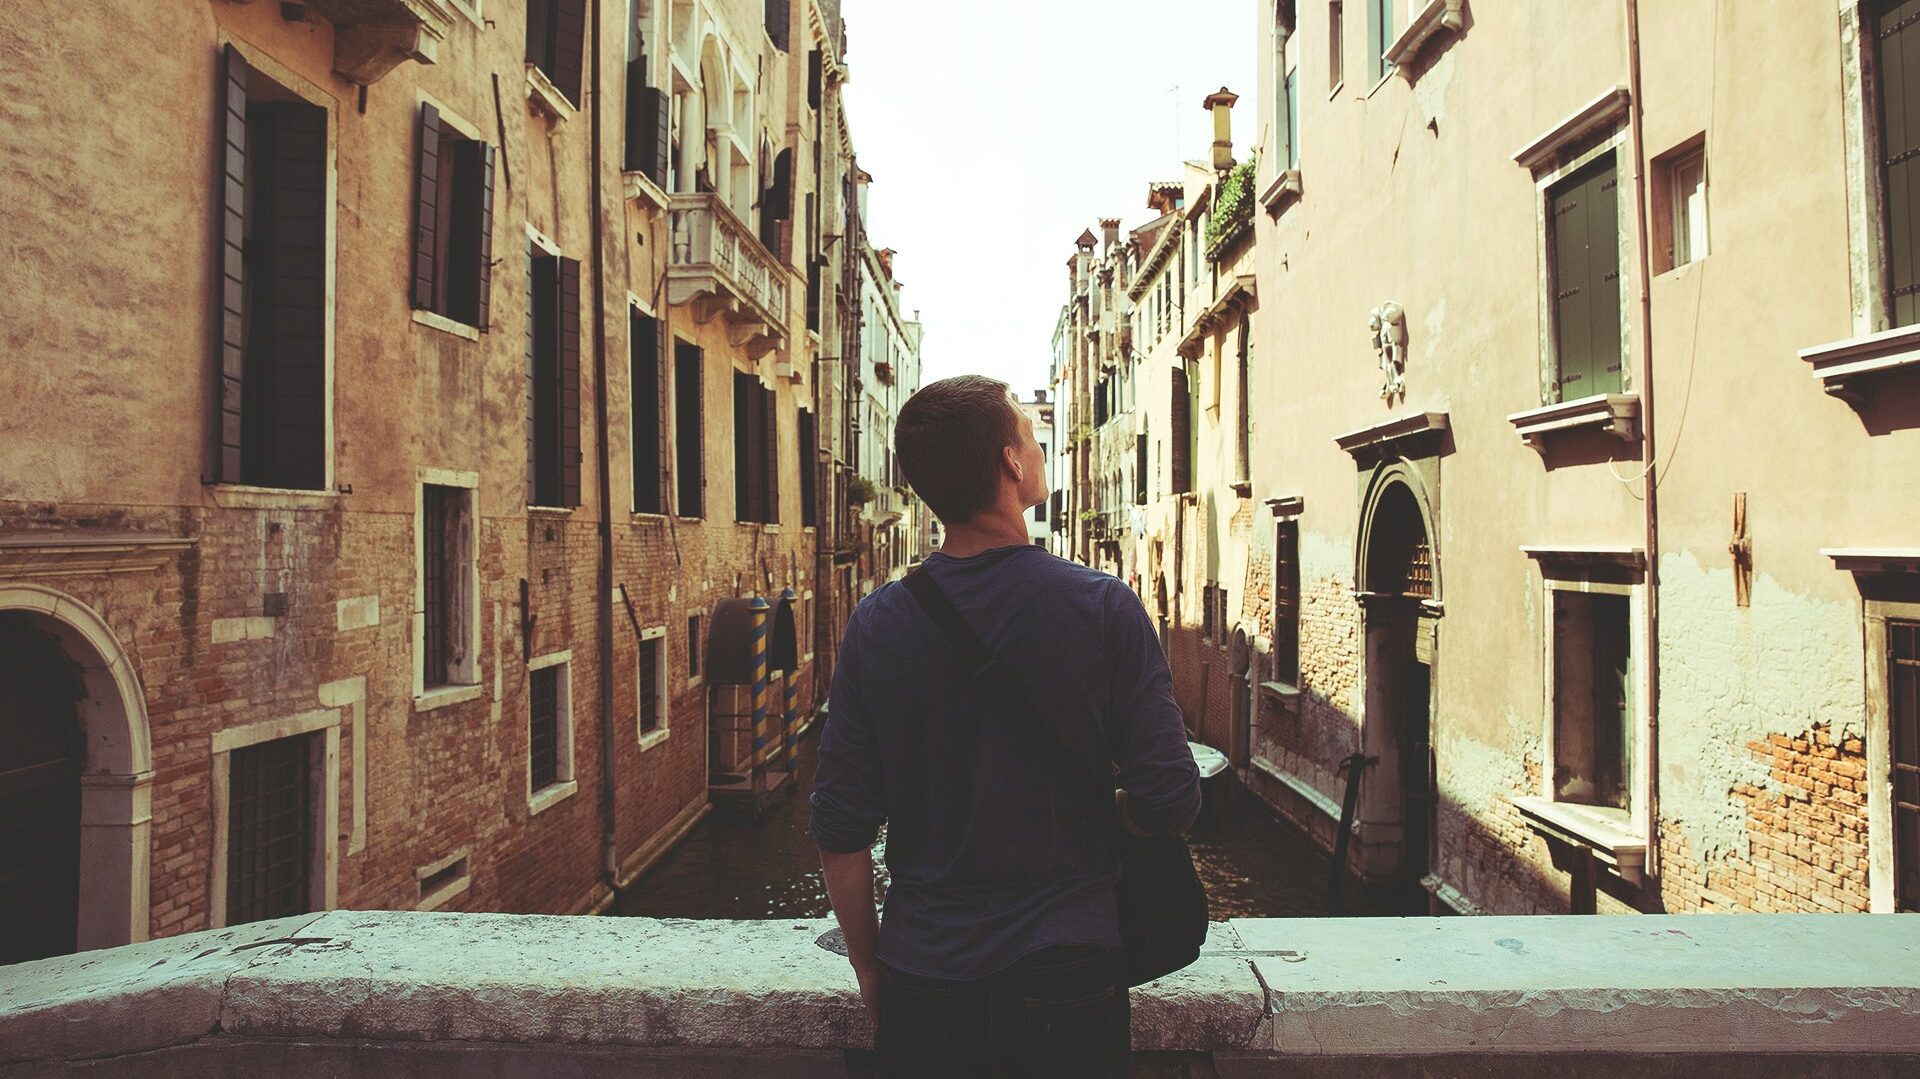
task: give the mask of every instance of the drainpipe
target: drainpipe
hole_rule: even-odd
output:
[[[1650,274],[1648,223],[1650,211],[1644,138],[1638,0],[1624,0],[1629,64],[1630,127],[1633,155],[1635,195],[1638,203],[1637,242],[1639,257],[1638,293],[1641,331],[1638,337],[1642,436],[1645,459],[1642,479],[1646,560],[1646,637],[1644,649],[1647,686],[1648,823],[1645,874],[1655,909],[1660,909],[1659,795],[1660,775],[1659,711],[1660,693],[1659,637],[1659,579],[1658,482],[1655,434],[1655,386],[1652,369]]]
[[[593,338],[595,377],[595,413],[600,519],[598,523],[599,550],[596,617],[599,645],[600,734],[603,879],[610,893],[618,895],[617,869],[614,694],[613,601],[613,555],[605,313],[605,258],[603,194],[602,75],[603,28],[601,0],[593,0],[591,13],[593,30],[590,85],[592,89],[590,140],[594,317]]]

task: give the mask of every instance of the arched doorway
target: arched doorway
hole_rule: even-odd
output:
[[[0,585],[0,963],[146,940],[148,931],[150,844],[150,747],[143,699],[130,660],[101,616],[70,596],[35,584]]]
[[[1419,882],[1430,873],[1435,833],[1436,787],[1431,738],[1433,678],[1439,612],[1437,563],[1431,538],[1431,514],[1418,477],[1398,464],[1377,475],[1363,519],[1358,576],[1365,623],[1365,753],[1377,760],[1368,778],[1362,812],[1363,830],[1372,834],[1361,861],[1365,876],[1390,886],[1393,901],[1411,913],[1426,913],[1426,895]]]

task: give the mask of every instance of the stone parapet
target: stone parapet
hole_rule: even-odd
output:
[[[827,946],[830,920],[696,921],[341,910],[200,933],[11,967],[0,980],[0,1076],[236,1074],[267,1067],[277,1075],[534,1073],[549,1065],[637,1074],[863,1075],[872,1032],[844,958]],[[1920,1066],[1920,919],[1885,916],[1746,915],[1681,917],[1242,920],[1217,924],[1198,963],[1134,992],[1134,1047],[1156,1059],[1206,1060],[1216,1075],[1429,1074],[1441,1057],[1478,1075],[1544,1074],[1566,1064],[1586,1074],[1601,1060],[1694,1076],[1725,1074],[1772,1053],[1776,1075],[1895,1074]]]

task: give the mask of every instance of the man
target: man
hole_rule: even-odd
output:
[[[845,629],[821,740],[810,827],[864,1001],[876,1017],[881,1074],[892,1076],[982,1075],[1127,1076],[1130,1003],[1117,966],[1120,939],[1113,887],[1120,874],[1112,827],[1064,790],[1034,753],[1030,739],[986,702],[948,641],[906,587],[887,583],[860,602]],[[923,566],[992,653],[994,668],[1080,760],[1115,765],[1115,812],[1121,827],[1151,833],[1183,831],[1200,811],[1199,782],[1161,648],[1139,599],[1119,580],[1056,557],[1029,541],[1026,511],[1047,499],[1042,450],[1005,384],[976,375],[933,382],[908,399],[896,423],[896,456],[914,489],[946,527],[946,542]],[[882,925],[875,920],[871,848],[883,823],[890,823],[887,856],[892,881]]]

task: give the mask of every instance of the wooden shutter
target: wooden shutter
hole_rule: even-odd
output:
[[[818,487],[818,460],[816,419],[812,411],[805,409],[796,409],[796,421],[801,499],[801,522],[803,526],[815,526],[819,523],[816,502]]]
[[[436,291],[438,238],[437,234],[438,210],[441,193],[439,160],[441,140],[439,111],[433,105],[424,103],[421,107],[416,165],[416,217],[411,304],[415,309],[433,309]]]
[[[269,283],[271,315],[267,320],[271,368],[271,421],[265,440],[270,447],[268,486],[316,490],[324,484],[325,420],[325,290],[327,193],[326,189],[327,115],[324,109],[306,104],[283,103],[269,106],[273,136],[267,142],[265,173],[271,177]]]
[[[476,304],[478,329],[485,331],[490,330],[490,303],[495,190],[496,150],[491,144],[479,144],[480,170],[478,226],[478,274]]]
[[[527,16],[525,61],[540,67],[544,70],[549,70],[555,0],[527,0],[526,12]]]
[[[215,246],[218,303],[210,434],[210,480],[221,483],[241,483],[242,406],[245,359],[246,300],[244,267],[247,91],[248,66],[231,43],[224,48],[221,60],[216,137],[220,148],[218,233]]]
[[[647,119],[643,114],[647,66],[644,56],[636,56],[627,62],[625,92],[625,120],[623,170],[628,171],[645,171],[645,156],[643,145],[647,137]]]
[[[1912,18],[1918,11],[1910,0],[1904,3],[1881,3],[1875,27],[1875,72],[1879,86],[1880,146],[1890,324],[1896,327],[1920,323],[1920,205],[1916,204],[1913,188],[1920,175],[1920,110],[1920,57],[1914,53],[1920,42],[1920,26]]]
[[[678,492],[677,512],[682,516],[697,517],[704,516],[704,451],[703,352],[699,346],[683,341],[675,340],[675,387],[676,409],[675,421],[677,446],[676,469]]]
[[[820,109],[823,101],[823,78],[824,74],[823,55],[821,49],[814,49],[809,51],[808,64],[808,102],[810,107],[816,111]]]
[[[664,188],[667,182],[669,164],[671,99],[667,92],[658,88],[648,87],[643,94],[650,126],[643,167],[649,177]]]
[[[632,481],[634,510],[641,513],[662,512],[659,380],[659,358],[656,320],[638,311],[630,308],[629,327],[630,362],[630,404],[632,416]]]
[[[1190,401],[1187,375],[1183,366],[1176,366],[1173,371],[1170,411],[1171,424],[1169,433],[1170,491],[1174,493],[1188,492],[1191,488],[1190,430],[1191,426]]]
[[[755,462],[759,461],[757,414],[758,395],[752,376],[739,372],[734,373],[734,431],[736,498],[736,521],[757,520],[756,490],[753,478]]]
[[[580,339],[581,335],[579,260],[563,257],[558,259],[559,297],[559,348],[560,456],[559,460],[561,505],[571,507],[581,505]]]
[[[543,254],[532,257],[532,339],[530,343],[531,418],[529,503],[550,507],[559,503],[560,447],[559,355],[560,337],[558,331],[560,298],[559,259]]]
[[[789,0],[766,0],[766,27],[768,35],[775,47],[784,52],[788,51],[790,46],[789,27],[790,23]]]
[[[586,17],[584,12],[585,0],[554,0],[555,6],[553,19],[552,68],[546,69],[556,88],[578,107],[582,102],[582,79]]]
[[[780,448],[777,392],[771,388],[762,388],[761,393],[761,416],[763,423],[761,442],[763,459],[762,470],[762,522],[777,523],[780,519],[780,476],[778,464]]]
[[[1617,173],[1611,152],[1563,182],[1551,196],[1551,230],[1557,382],[1561,401],[1618,391],[1622,388],[1617,210]]]
[[[1146,505],[1148,501],[1148,484],[1149,480],[1147,436],[1143,433],[1136,436],[1135,457],[1135,505]]]

